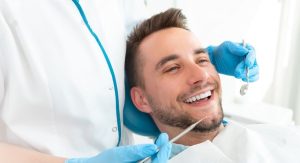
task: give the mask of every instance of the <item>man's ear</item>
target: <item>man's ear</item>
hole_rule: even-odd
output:
[[[142,112],[147,113],[151,113],[152,111],[152,110],[145,95],[143,90],[141,88],[137,87],[132,87],[130,91],[131,97],[133,103],[136,107],[136,108]]]

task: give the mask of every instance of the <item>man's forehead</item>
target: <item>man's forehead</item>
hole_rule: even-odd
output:
[[[156,31],[145,37],[141,43],[141,47],[144,44],[148,45],[150,43],[160,43],[155,46],[162,45],[162,43],[173,43],[172,39],[173,40],[187,39],[192,40],[195,42],[199,42],[200,43],[198,39],[196,37],[194,33],[185,29],[173,27],[171,28],[162,29],[157,31]],[[180,42],[181,44],[181,41]]]
[[[168,54],[175,53],[181,50],[191,50],[191,52],[196,49],[201,47],[201,43],[193,33],[187,30],[180,28],[168,28],[166,29],[160,30],[155,32],[144,38],[139,47],[140,52],[148,52],[157,54],[158,53],[170,53]]]

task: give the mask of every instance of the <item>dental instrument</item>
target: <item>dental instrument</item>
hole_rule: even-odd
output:
[[[191,125],[187,128],[172,139],[168,142],[170,143],[173,143],[182,137],[194,128],[201,122],[208,117],[205,117],[201,119],[196,122],[195,123]],[[138,162],[139,163],[147,163],[151,160],[151,156],[147,157],[144,159]],[[156,151],[159,152],[159,149]]]
[[[246,69],[245,72],[246,70],[246,84],[243,84],[240,89],[240,95],[243,96],[247,93],[249,85],[249,68],[246,66],[245,65]],[[243,47],[246,47],[246,44],[244,40],[243,41]]]

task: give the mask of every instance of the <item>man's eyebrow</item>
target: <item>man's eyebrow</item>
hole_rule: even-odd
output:
[[[194,50],[194,54],[196,54],[207,53],[207,50],[204,48],[198,48]]]
[[[166,63],[172,60],[178,59],[179,57],[179,56],[175,54],[170,54],[172,55],[169,55],[163,58],[156,64],[155,69],[158,70],[160,68]]]

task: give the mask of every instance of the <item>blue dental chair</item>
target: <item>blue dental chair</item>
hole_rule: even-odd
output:
[[[126,81],[125,82],[125,103],[123,113],[123,118],[125,126],[135,133],[139,134],[140,135],[152,137],[157,137],[160,133],[159,129],[157,127],[152,119],[149,115],[138,110],[134,105],[131,100],[129,87]]]

